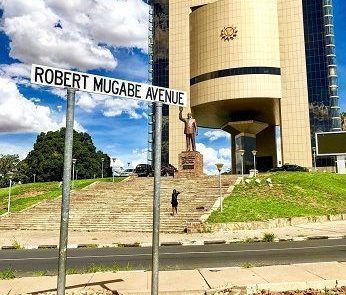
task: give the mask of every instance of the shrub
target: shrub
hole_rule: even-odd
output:
[[[263,237],[262,241],[265,242],[273,242],[275,238],[275,235],[272,233],[265,233],[263,236]]]

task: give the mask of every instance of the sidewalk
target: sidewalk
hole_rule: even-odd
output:
[[[269,229],[255,230],[222,231],[218,232],[208,233],[179,234],[171,233],[173,234],[162,233],[160,236],[161,243],[171,242],[178,243],[185,245],[198,244],[202,244],[206,241],[213,241],[217,240],[229,243],[239,241],[244,241],[250,239],[261,239],[265,233],[273,233],[277,240],[290,240],[288,239],[301,240],[317,237],[332,238],[341,238],[346,236],[346,220],[342,221],[334,221],[322,223],[315,223],[286,227]],[[69,231],[69,248],[74,248],[81,244],[92,244],[100,247],[105,246],[115,246],[118,244],[134,244],[142,246],[150,246],[152,237],[150,233],[126,232],[110,232],[106,231],[98,232],[85,232]],[[0,247],[7,247],[17,243],[25,248],[36,248],[41,245],[58,245],[59,237],[59,231],[28,231],[13,230],[9,231],[0,231]]]
[[[246,287],[243,292],[250,294],[261,290],[282,291],[312,288],[319,289],[339,287],[346,285],[346,263],[333,262],[269,266],[250,268],[241,268],[237,267],[213,269],[167,271],[160,272],[160,294],[213,294],[226,288],[235,287]],[[125,272],[67,275],[67,288],[68,294],[75,292],[79,294],[101,294],[95,291],[108,290],[110,294],[150,294],[151,272],[143,271],[129,271]],[[5,281],[0,281],[0,295],[12,295],[47,292],[53,295],[56,290],[57,277],[49,277],[21,278]]]

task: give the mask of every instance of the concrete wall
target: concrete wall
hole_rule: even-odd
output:
[[[278,14],[279,17],[280,43],[282,78],[281,122],[282,138],[283,163],[293,163],[307,167],[312,167],[312,159],[310,135],[310,126],[308,104],[308,96],[305,49],[304,38],[303,9],[301,0],[278,0],[279,7]]]

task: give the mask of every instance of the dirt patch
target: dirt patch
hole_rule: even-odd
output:
[[[47,192],[47,190],[34,190],[32,191],[28,191],[24,193],[16,195],[13,196],[14,199],[20,199],[33,197],[38,196]]]

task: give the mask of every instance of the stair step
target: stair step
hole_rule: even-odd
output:
[[[69,229],[73,231],[101,231],[148,232],[152,232],[152,212],[153,178],[134,178],[125,182],[115,183],[98,183],[71,194]],[[195,179],[162,178],[161,193],[161,219],[160,232],[183,232],[187,222],[198,222],[200,217],[208,211],[213,206],[219,195],[218,178],[208,176]],[[51,200],[47,200],[22,212],[14,213],[8,216],[0,217],[0,229],[47,230],[59,230],[60,224],[61,197]],[[179,198],[178,216],[170,217],[171,209],[170,200],[173,187],[183,192]],[[226,194],[228,187],[234,183],[237,178],[233,176],[224,176],[222,182],[221,194]],[[204,207],[206,210],[197,210],[196,207]]]

